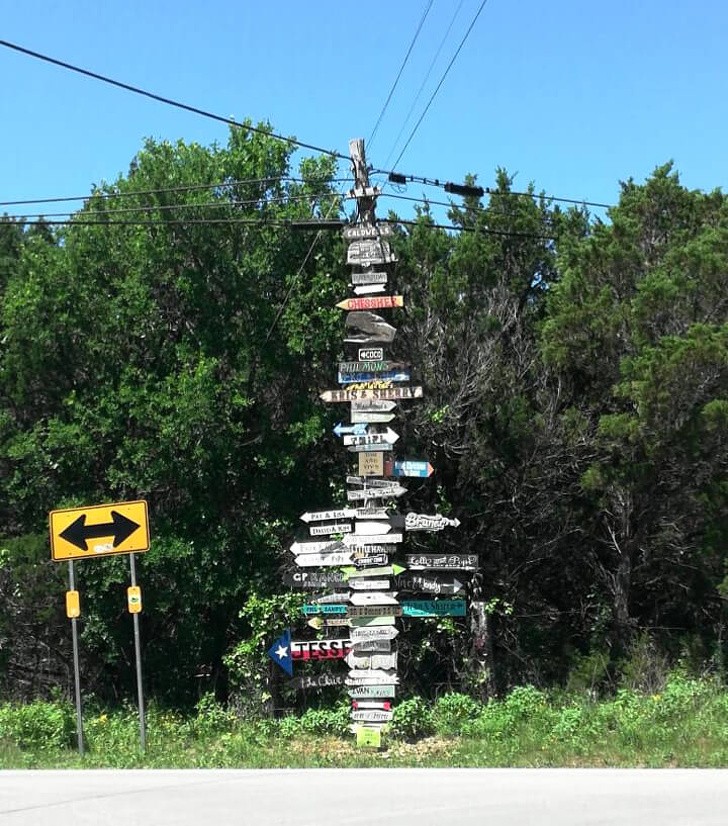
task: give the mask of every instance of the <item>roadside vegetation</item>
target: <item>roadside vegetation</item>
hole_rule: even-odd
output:
[[[85,715],[86,754],[81,758],[76,749],[75,710],[70,703],[41,701],[0,707],[0,768],[39,768],[222,767],[226,768],[356,766],[518,766],[529,767],[574,766],[728,767],[728,690],[712,677],[693,678],[678,670],[668,675],[661,691],[650,694],[627,688],[618,689],[614,695],[600,700],[584,694],[542,691],[531,686],[518,687],[503,698],[482,703],[465,694],[449,693],[430,703],[417,696],[399,702],[380,751],[357,750],[350,733],[347,701],[280,719],[244,720],[209,696],[202,699],[193,715],[182,715],[151,706],[147,716],[147,751],[139,749],[139,721],[135,707],[107,710],[88,704]]]

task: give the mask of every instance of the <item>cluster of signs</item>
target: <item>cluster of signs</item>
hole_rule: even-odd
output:
[[[339,659],[349,665],[348,673],[298,677],[293,684],[302,689],[343,684],[352,700],[352,728],[360,745],[380,746],[382,727],[393,719],[392,702],[399,686],[396,618],[465,617],[465,573],[477,569],[477,558],[471,555],[408,554],[401,564],[393,560],[408,531],[437,532],[460,523],[439,514],[398,513],[391,510],[393,502],[406,493],[405,477],[428,478],[435,470],[427,460],[396,460],[391,457],[400,435],[388,425],[394,420],[397,401],[422,398],[423,387],[411,384],[410,366],[392,358],[384,349],[395,340],[396,328],[374,310],[403,308],[403,296],[387,294],[388,268],[396,259],[388,242],[392,226],[361,222],[345,228],[354,297],[340,301],[337,306],[346,311],[344,343],[353,349],[349,360],[337,363],[339,389],[324,390],[320,397],[324,402],[350,404],[350,424],[338,423],[333,432],[358,462],[357,473],[346,476],[348,506],[301,514],[310,536],[290,546],[295,567],[284,575],[285,584],[311,593],[311,599],[301,608],[309,626],[324,632],[324,639],[294,640],[289,628],[270,647],[268,654],[292,678],[295,663]]]

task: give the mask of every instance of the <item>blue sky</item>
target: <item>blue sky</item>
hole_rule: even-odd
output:
[[[497,165],[516,175],[517,190],[533,181],[537,188],[558,196],[614,203],[620,179],[642,180],[659,164],[672,158],[686,186],[707,190],[728,185],[725,90],[728,86],[728,4],[717,0],[616,0],[602,4],[580,0],[488,0],[471,34],[397,168],[402,173],[454,181],[474,172],[484,186],[492,182]],[[351,137],[369,137],[429,0],[370,0],[366,3],[343,0],[280,0],[264,3],[247,0],[175,0],[38,0],[32,3],[3,3],[0,38],[225,116],[271,122],[275,131],[345,153]],[[225,143],[226,127],[0,48],[0,124],[0,200],[86,194],[92,186],[123,174],[145,138]],[[370,164],[387,168],[398,154],[397,137],[461,0],[434,0],[394,95],[367,153]],[[482,1],[464,0],[404,135],[408,135]],[[411,183],[408,194],[441,198],[443,193]],[[401,206],[402,202],[382,202],[380,210]],[[31,208],[1,208],[21,215]]]

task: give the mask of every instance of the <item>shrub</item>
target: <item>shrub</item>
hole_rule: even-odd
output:
[[[475,720],[482,708],[478,702],[468,695],[459,693],[448,693],[437,700],[432,715],[433,723],[437,732],[441,734],[462,734],[471,722]]]
[[[37,700],[31,703],[22,705],[7,705],[0,708],[0,740],[5,740],[22,749],[44,752],[68,747],[72,745],[76,729],[74,708],[66,702],[49,702]]]
[[[413,697],[400,703],[395,707],[392,720],[390,724],[390,732],[392,736],[404,739],[414,739],[432,734],[434,730],[434,724],[432,711],[429,705],[420,697]]]

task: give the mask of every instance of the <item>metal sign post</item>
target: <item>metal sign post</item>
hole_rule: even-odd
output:
[[[84,752],[83,724],[80,687],[80,673],[78,643],[77,616],[79,612],[77,609],[78,602],[74,607],[75,610],[69,610],[69,605],[71,601],[67,597],[67,612],[70,616],[72,629],[72,640],[74,667],[75,699],[77,723],[77,733],[78,751],[82,756]],[[76,594],[74,564],[73,560],[68,560],[69,578],[69,593]]]
[[[136,581],[135,554],[130,552],[130,572],[131,586],[128,590],[128,608],[133,617],[138,702],[139,714],[140,744],[143,752],[146,748],[146,740],[145,717],[142,674],[139,620],[139,614],[141,610],[141,594]]]

